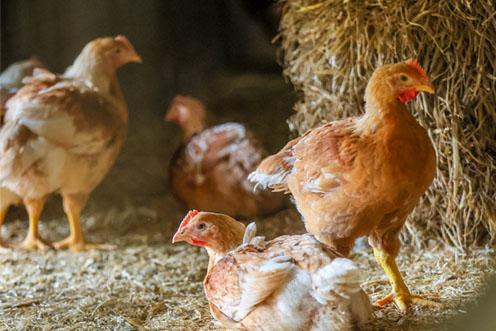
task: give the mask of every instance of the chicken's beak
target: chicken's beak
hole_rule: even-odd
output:
[[[177,231],[173,237],[172,242],[174,244],[178,242],[185,241],[186,241],[186,235],[184,233],[180,233],[180,231]]]
[[[432,84],[428,83],[429,84],[423,84],[417,85],[415,86],[415,90],[419,92],[426,92],[430,94],[434,94],[435,93],[434,86],[433,88]]]
[[[133,55],[132,53],[131,56],[129,58],[129,62],[142,63],[142,59],[135,51]]]

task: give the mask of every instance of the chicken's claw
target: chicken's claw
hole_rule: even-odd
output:
[[[47,242],[46,242],[40,238],[32,237],[28,236],[24,241],[17,245],[15,247],[22,250],[32,251],[37,250],[45,251],[53,248],[51,244]]]
[[[396,303],[395,304],[402,313],[406,313],[412,305],[416,305],[434,308],[438,308],[439,309],[443,307],[442,303],[425,299],[425,298],[431,296],[423,295],[417,295],[413,294],[403,295],[395,297],[393,293],[389,293],[389,294],[375,302],[373,305],[381,309],[392,302]]]
[[[65,239],[55,243],[54,248],[58,250],[66,249],[70,249],[72,251],[77,252],[93,250],[111,250],[116,249],[117,245],[105,244],[94,244],[88,243],[83,240],[75,240],[70,236]]]
[[[374,306],[379,308],[383,308],[387,305],[393,301],[393,295],[394,294],[390,293],[389,294],[382,298],[377,300],[374,304]]]

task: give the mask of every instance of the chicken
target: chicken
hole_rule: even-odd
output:
[[[8,188],[22,198],[29,215],[29,229],[26,238],[19,247],[26,249],[44,249],[48,246],[40,237],[38,231],[38,222],[46,197],[57,192],[62,196],[64,209],[70,225],[70,236],[53,246],[57,249],[69,248],[76,251],[98,247],[85,242],[80,222],[80,214],[91,191],[98,185],[114,162],[124,142],[127,130],[128,115],[127,108],[115,75],[116,69],[130,62],[142,62],[140,58],[128,40],[122,36],[101,38],[88,43],[72,65],[61,77],[47,71],[37,72],[7,103],[6,121],[0,132],[0,186]]]
[[[5,69],[0,75],[0,130],[3,124],[5,112],[5,104],[23,85],[22,81],[24,77],[32,75],[34,68],[43,68],[45,67],[43,63],[35,57],[33,57],[27,60],[14,63]],[[0,187],[0,228],[2,227],[9,208],[12,205],[16,205],[21,203],[21,199],[18,195],[4,187]],[[1,251],[5,250],[2,240],[0,235],[0,249]]]
[[[288,236],[282,236],[270,241],[265,241],[263,237],[254,237],[254,223],[250,224],[245,235],[243,224],[226,215],[207,212],[190,211],[184,219],[173,239],[173,243],[185,241],[195,246],[205,247],[209,255],[209,263],[204,283],[204,289],[213,318],[222,326],[229,329],[252,330],[351,330],[353,322],[364,323],[371,317],[372,307],[368,298],[359,286],[360,272],[351,260],[338,257],[309,234]]]
[[[45,68],[45,65],[36,57],[34,56],[29,59],[22,61],[16,62],[7,67],[0,75],[0,96],[1,100],[0,105],[0,128],[3,123],[3,118],[5,114],[5,104],[23,85],[22,81],[25,77],[33,75],[32,74],[35,68]]]
[[[360,117],[348,118],[329,123],[309,131],[304,135],[289,142],[280,152],[265,159],[249,179],[264,187],[290,192],[309,232],[315,235],[317,239],[345,256],[349,253],[355,240],[361,236],[368,236],[376,259],[386,273],[392,286],[392,294],[376,303],[382,306],[393,300],[402,312],[406,312],[412,304],[437,305],[409,292],[395,262],[400,244],[398,236],[407,218],[423,194],[431,184],[436,172],[436,154],[426,130],[419,124],[406,108],[405,103],[414,99],[419,92],[434,93],[434,88],[422,67],[413,59],[404,62],[383,66],[375,70],[368,83],[365,94],[365,114]]]
[[[22,81],[26,77],[31,76],[35,68],[46,68],[46,66],[38,57],[33,55],[28,59],[12,63],[0,74],[0,87],[6,89],[14,89],[16,90],[20,88],[24,85]]]
[[[173,157],[169,166],[169,179],[172,191],[177,200],[187,207],[246,217],[263,215],[275,212],[283,208],[283,196],[264,190],[254,191],[254,185],[247,180],[248,174],[253,171],[267,154],[253,135],[243,125],[236,123],[228,123],[206,128],[206,111],[201,102],[193,98],[178,95],[173,100],[164,118],[181,126],[184,134],[182,144],[177,150]]]

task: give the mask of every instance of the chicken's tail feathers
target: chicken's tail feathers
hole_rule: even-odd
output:
[[[257,230],[256,223],[254,222],[252,222],[246,226],[245,231],[243,238],[243,244],[249,244],[253,238],[255,238]]]
[[[268,174],[261,171],[258,169],[253,172],[248,176],[248,180],[256,184],[254,188],[256,190],[260,188],[265,189],[270,189],[275,192],[287,191],[286,178],[287,174],[281,173]]]
[[[286,183],[287,177],[292,171],[295,160],[293,153],[293,148],[301,138],[297,138],[287,143],[279,152],[264,159],[257,168],[256,170],[249,175],[248,179],[257,184],[256,187],[260,186],[264,188],[269,188],[274,191],[288,191],[287,182]]]
[[[253,222],[246,226],[242,244],[239,247],[240,250],[248,245],[252,245],[260,249],[264,249],[266,246],[265,237],[263,236],[256,236],[257,232],[257,228],[255,222]]]
[[[320,303],[324,305],[336,301],[348,301],[353,318],[360,323],[364,323],[370,319],[372,315],[372,306],[367,296],[360,287],[362,280],[362,275],[360,270],[351,260],[344,258],[335,258],[332,262],[320,269],[312,275],[312,296]]]

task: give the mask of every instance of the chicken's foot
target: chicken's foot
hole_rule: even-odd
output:
[[[84,238],[80,238],[71,234],[66,238],[54,244],[55,249],[69,249],[75,252],[85,251],[92,250],[111,250],[116,248],[116,245],[104,244],[97,244],[87,243]]]
[[[80,213],[86,201],[86,196],[80,195],[63,195],[64,210],[67,216],[70,228],[70,235],[66,238],[54,244],[55,249],[69,249],[73,251],[84,251],[96,249],[100,249],[107,250],[116,248],[112,245],[96,244],[87,243],[84,238],[82,227],[80,221]]]
[[[374,248],[374,255],[378,263],[382,267],[390,281],[392,288],[392,292],[385,297],[375,302],[376,306],[382,307],[392,302],[394,302],[401,312],[406,313],[409,309],[411,305],[417,305],[441,308],[443,304],[436,302],[427,300],[421,295],[415,295],[411,294],[404,281],[393,256],[379,249]]]
[[[428,307],[438,308],[442,308],[442,304],[438,302],[425,299],[426,298],[431,296],[426,295],[422,295],[410,294],[410,303]],[[392,292],[380,299],[375,302],[374,305],[379,308],[382,308],[389,304],[393,302],[399,307],[399,305],[395,302],[394,298],[394,294]]]
[[[20,244],[16,245],[17,248],[27,250],[46,250],[52,247],[50,244],[46,242],[40,237],[38,227],[39,220],[44,204],[44,199],[35,199],[33,200],[24,200],[24,204],[27,210],[29,217],[29,226],[28,233],[25,239]]]

